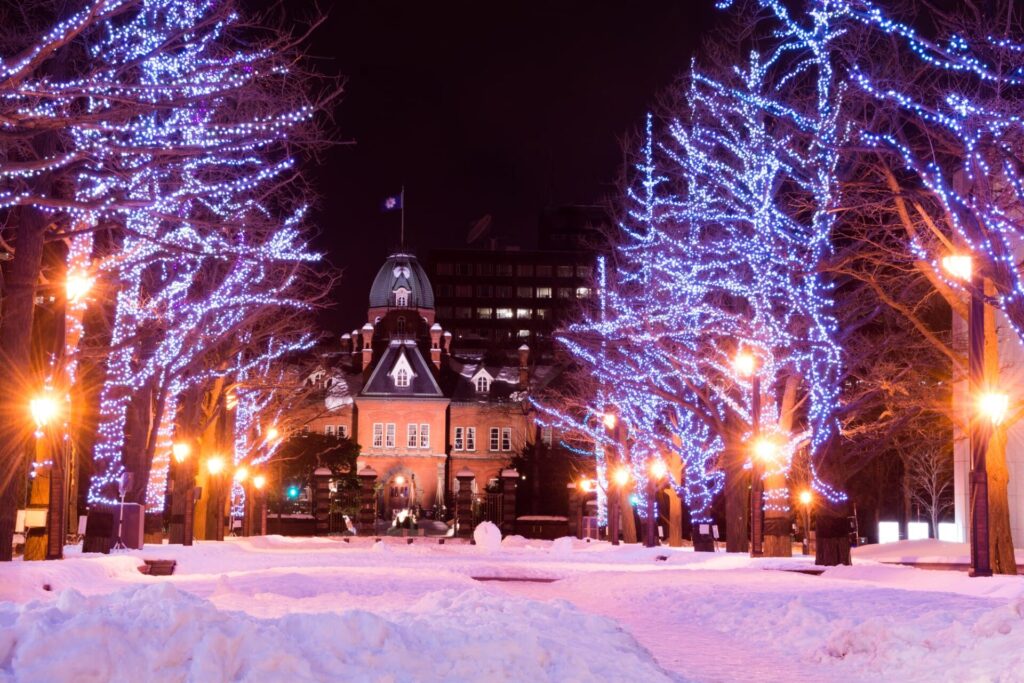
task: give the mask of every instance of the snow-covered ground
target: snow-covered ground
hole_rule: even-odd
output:
[[[810,558],[750,560],[747,556],[561,540],[550,542],[508,538],[496,547],[421,542],[320,539],[264,537],[182,547],[160,546],[113,556],[82,556],[71,549],[65,562],[11,563],[0,568],[0,681],[316,681],[796,681],[1024,681],[1024,577],[973,579],[954,571],[928,571],[863,560],[813,576],[781,570],[810,566]],[[141,558],[177,559],[173,577],[148,577],[136,571]],[[932,556],[956,554],[959,549],[927,547]],[[892,548],[886,551],[912,557],[914,548]],[[552,581],[479,581],[497,578]]]

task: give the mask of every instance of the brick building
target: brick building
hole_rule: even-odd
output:
[[[360,446],[359,467],[372,467],[382,487],[378,508],[386,519],[401,509],[416,507],[431,511],[450,506],[457,472],[467,468],[474,473],[473,491],[481,492],[522,449],[535,441],[536,427],[526,398],[529,392],[552,378],[552,368],[535,364],[528,344],[522,344],[513,355],[507,357],[454,351],[453,334],[435,321],[435,298],[430,280],[415,256],[406,252],[389,255],[370,287],[367,322],[342,337],[342,351],[325,359],[324,366],[309,378],[324,390],[305,427],[316,432],[353,437]]]

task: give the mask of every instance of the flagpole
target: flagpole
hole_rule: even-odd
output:
[[[401,188],[400,197],[401,222],[400,243],[400,248],[404,250],[404,212],[405,208],[404,189],[404,184]]]

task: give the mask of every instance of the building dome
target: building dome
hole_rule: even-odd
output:
[[[404,253],[395,253],[388,257],[376,276],[371,287],[369,298],[369,308],[405,306],[413,308],[434,309],[434,294],[426,273],[414,255]]]

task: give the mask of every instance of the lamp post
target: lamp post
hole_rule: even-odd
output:
[[[978,410],[972,412],[968,419],[971,463],[970,488],[971,530],[970,538],[971,552],[971,567],[970,576],[992,576],[990,557],[987,467],[987,452],[992,426],[1001,421],[1002,417],[990,411],[998,409],[1002,402],[989,399],[986,406],[985,397],[994,395],[985,393],[984,346],[984,279],[979,269],[975,268],[972,256],[963,254],[951,254],[942,258],[942,267],[953,277],[969,284],[970,296],[968,318],[968,367],[969,371],[968,394],[979,399]]]
[[[608,484],[606,494],[606,507],[608,520],[607,531],[612,545],[619,545],[619,523],[620,507],[618,498],[620,494],[612,480],[612,473],[609,467],[610,461],[608,454],[612,451],[608,448],[605,459],[606,477]],[[614,444],[618,444],[618,420],[616,412],[613,406],[607,406],[603,418],[603,423],[608,441]]]
[[[668,468],[664,461],[656,458],[651,465],[648,479],[647,502],[647,524],[645,530],[645,547],[656,547],[658,543],[656,508],[656,497],[662,481],[667,476]]]
[[[55,444],[50,426],[60,415],[60,403],[48,386],[41,394],[31,400],[29,406],[31,415],[37,427],[36,438],[42,440],[51,461],[49,474],[46,527],[47,539],[45,560],[62,559],[65,528],[65,474],[64,441]]]
[[[243,492],[243,507],[241,525],[241,536],[247,536],[251,535],[250,531],[251,525],[251,489],[249,485],[249,469],[244,465],[238,465],[233,474],[233,481],[241,487]],[[231,513],[234,506],[229,504],[229,518],[230,534],[234,534],[234,521]]]
[[[265,476],[261,474],[257,474],[252,479],[252,486],[254,491],[251,510],[250,535],[257,535],[261,536],[266,535],[266,504],[264,495],[264,491],[267,481]]]
[[[756,457],[751,462],[751,542],[750,557],[759,557],[763,555],[763,471]],[[753,354],[741,350],[734,359],[734,368],[739,375],[751,379],[751,426],[752,434],[755,444],[759,443],[760,433],[760,409],[761,393],[760,378],[757,372],[757,361]]]
[[[219,541],[223,540],[224,507],[222,473],[225,468],[225,459],[220,456],[213,456],[207,460],[206,465],[210,478],[210,495],[207,510],[208,521],[207,526],[207,535],[210,539]]]
[[[813,495],[810,490],[803,490],[798,497],[803,507],[804,535],[803,536],[802,551],[803,555],[810,555],[810,507],[813,501]]]

